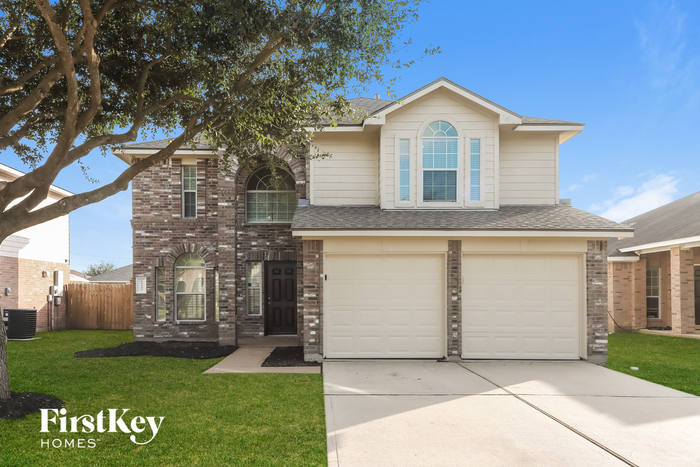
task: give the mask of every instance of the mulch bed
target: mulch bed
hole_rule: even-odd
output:
[[[314,362],[304,362],[303,347],[277,347],[267,358],[261,365],[263,367],[289,367],[312,366],[320,366],[320,363]]]
[[[20,419],[31,413],[39,412],[41,408],[52,409],[59,409],[65,406],[64,402],[57,398],[45,394],[28,392],[20,393],[11,392],[11,399],[4,400],[0,400],[0,420],[7,419]]]
[[[211,359],[224,357],[229,355],[235,351],[238,347],[233,345],[221,346],[214,342],[195,342],[168,341],[164,342],[133,342],[121,344],[116,347],[79,351],[74,354],[75,358],[92,358],[138,356],[170,357],[194,359]]]
[[[666,331],[670,331],[673,329],[669,326],[651,326],[653,327],[649,327],[646,329],[653,330],[659,330]]]

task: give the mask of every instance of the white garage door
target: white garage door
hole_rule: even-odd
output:
[[[580,257],[571,255],[464,255],[463,260],[463,358],[524,359],[579,359],[579,329],[581,284]]]
[[[444,257],[436,255],[326,255],[323,272],[328,275],[324,287],[324,302],[323,307],[325,356],[329,358],[439,358],[443,356],[443,337],[444,297],[446,293],[444,282]]]

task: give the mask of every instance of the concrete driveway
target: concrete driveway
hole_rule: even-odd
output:
[[[700,466],[700,398],[583,362],[532,362],[496,361],[472,363],[421,361],[383,361],[324,362],[323,366],[329,461],[329,466],[569,466]]]

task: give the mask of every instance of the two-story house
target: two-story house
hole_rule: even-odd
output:
[[[315,150],[332,153],[331,158],[300,160],[278,152],[289,165],[282,184],[272,185],[268,169],[238,170],[232,178],[218,175],[218,152],[205,144],[179,149],[171,160],[142,173],[133,181],[134,276],[137,284],[134,305],[135,340],[198,339],[234,343],[241,338],[295,334],[308,360],[347,358],[584,359],[601,364],[607,356],[607,238],[632,236],[632,229],[574,208],[558,199],[559,146],[585,129],[578,123],[521,116],[442,78],[395,102],[357,97],[350,102],[370,115],[361,122],[348,121],[315,133]],[[117,154],[128,162],[163,148],[167,140],[128,145]]]

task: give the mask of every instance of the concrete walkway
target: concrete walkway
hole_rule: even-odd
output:
[[[293,367],[261,367],[262,364],[276,347],[241,347],[233,353],[225,358],[220,362],[203,373],[296,373],[317,374],[321,372],[321,366]]]
[[[431,361],[357,361],[351,362],[327,362],[323,364],[329,461],[330,466],[452,466],[463,465],[486,466],[695,466],[700,465],[700,398],[583,362],[513,362],[444,363]]]

